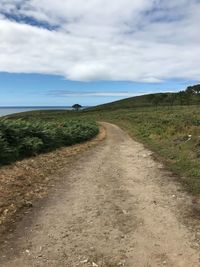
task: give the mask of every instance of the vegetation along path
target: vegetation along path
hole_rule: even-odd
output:
[[[8,243],[0,258],[0,266],[10,267],[15,266],[35,266],[65,266],[73,267],[77,266],[110,267],[125,266],[134,267],[149,267],[164,266],[177,267],[200,266],[199,257],[199,247],[196,233],[191,226],[188,212],[191,199],[185,194],[169,172],[164,169],[162,165],[153,159],[150,151],[146,149],[140,144],[134,141],[118,127],[107,123],[103,123],[107,130],[107,138],[99,145],[84,153],[70,170],[64,170],[60,178],[60,183],[56,185],[49,199],[19,223],[13,235],[13,241]]]

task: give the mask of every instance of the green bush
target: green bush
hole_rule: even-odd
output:
[[[43,145],[44,145],[42,140],[40,138],[36,137],[25,137],[21,142],[19,146],[18,145],[19,154],[22,156],[30,156],[39,153],[41,150],[42,152]]]
[[[95,122],[91,122],[74,120],[63,122],[57,122],[31,121],[26,121],[18,119],[10,120],[2,119],[0,122],[0,165],[7,163],[43,152],[47,152],[62,146],[68,146],[73,144],[82,142],[90,139],[95,136],[98,132],[98,127]]]
[[[13,149],[9,146],[8,142],[4,139],[2,134],[0,131],[0,159],[1,163],[5,163],[9,161],[10,160],[14,160],[16,156],[15,154],[16,154],[14,150],[13,152]]]

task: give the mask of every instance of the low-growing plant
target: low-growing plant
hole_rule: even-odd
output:
[[[22,158],[35,155],[42,152],[47,152],[60,147],[64,146],[68,146],[88,140],[95,136],[98,132],[98,126],[94,121],[90,122],[77,120],[73,120],[62,122],[46,122],[37,120],[27,121],[19,119],[14,119],[10,120],[6,119],[0,119],[0,165],[7,163],[9,163]]]
[[[42,151],[44,145],[42,140],[40,138],[36,137],[30,137],[28,136],[21,141],[19,146],[18,147],[19,155],[24,156],[30,156],[38,153]]]

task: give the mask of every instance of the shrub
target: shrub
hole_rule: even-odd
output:
[[[25,137],[21,142],[18,148],[20,156],[24,157],[25,156],[29,156],[34,155],[42,151],[44,145],[42,140],[40,138],[36,137]]]
[[[10,160],[14,160],[16,157],[16,151],[15,151],[10,147],[8,143],[3,137],[2,133],[0,131],[0,162],[2,163],[6,163],[10,161]]]
[[[0,165],[7,163],[29,156],[35,155],[42,152],[46,152],[58,148],[62,146],[68,146],[73,144],[82,142],[90,139],[95,136],[98,132],[98,127],[96,123],[92,122],[73,120],[62,123],[38,121],[26,121],[19,119],[14,120],[10,120],[2,119],[0,122]]]

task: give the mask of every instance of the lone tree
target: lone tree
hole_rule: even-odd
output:
[[[72,107],[73,109],[77,111],[81,108],[83,107],[79,104],[74,104]]]

